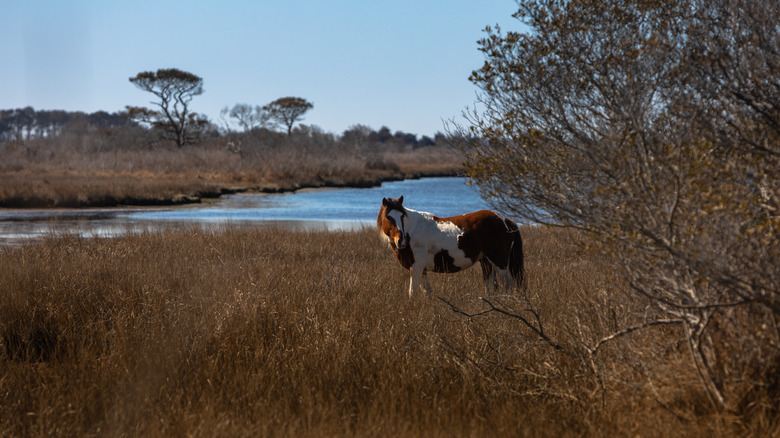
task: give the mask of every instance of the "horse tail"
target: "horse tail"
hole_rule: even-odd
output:
[[[509,269],[516,285],[522,289],[525,285],[525,277],[524,266],[523,245],[520,233],[519,227],[513,222],[509,220],[506,220],[510,226],[511,231],[514,235],[514,238],[509,257]]]

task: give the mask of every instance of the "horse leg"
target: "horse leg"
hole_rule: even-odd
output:
[[[427,294],[429,295],[433,293],[433,290],[428,277],[427,275],[427,271],[423,271],[421,281],[421,285]]]
[[[427,276],[425,276],[425,272],[423,266],[413,266],[409,268],[410,274],[409,296],[411,299],[417,288],[423,285],[423,280],[427,283]]]
[[[512,274],[511,270],[509,268],[505,269],[499,269],[498,275],[503,286],[504,292],[507,294],[511,293],[513,289],[515,283],[515,279]]]
[[[486,258],[480,259],[480,263],[482,270],[483,276],[483,280],[487,294],[491,292],[491,285],[494,292],[498,287],[495,269],[495,265]]]

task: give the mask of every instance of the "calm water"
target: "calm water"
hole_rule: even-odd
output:
[[[379,187],[364,189],[320,189],[281,194],[239,194],[224,196],[211,204],[164,208],[53,210],[0,210],[0,242],[12,242],[66,232],[87,236],[112,236],[134,231],[155,230],[163,228],[195,225],[212,228],[236,225],[276,225],[293,226],[307,229],[318,228],[332,230],[356,229],[375,226],[376,217],[382,198],[404,196],[404,204],[412,209],[432,212],[440,216],[449,216],[490,207],[463,178],[423,178],[425,179],[388,182]]]

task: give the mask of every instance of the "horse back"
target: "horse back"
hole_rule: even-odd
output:
[[[481,210],[476,212],[444,218],[435,217],[436,222],[450,222],[462,230],[462,234],[458,237],[458,247],[470,258],[475,262],[482,256],[486,257],[501,269],[506,269],[509,264],[510,253],[518,230],[517,226],[513,221],[504,218],[491,210]]]

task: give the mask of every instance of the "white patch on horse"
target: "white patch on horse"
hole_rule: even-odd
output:
[[[411,246],[414,254],[426,254],[434,255],[445,250],[453,260],[453,265],[461,269],[465,269],[473,265],[473,261],[458,247],[458,242],[463,230],[451,222],[435,222],[433,213],[415,211],[407,208],[407,228],[410,234],[425,237],[421,239],[412,239]],[[420,258],[428,262],[422,267],[430,272],[435,270],[435,259],[431,257]]]

